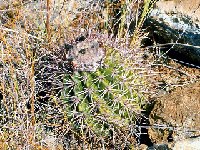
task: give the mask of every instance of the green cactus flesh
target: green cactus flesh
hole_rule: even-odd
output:
[[[73,84],[65,89],[63,96],[67,105],[67,110],[69,122],[73,124],[73,128],[83,132],[83,125],[90,129],[97,135],[108,136],[110,128],[113,127],[125,131],[127,131],[130,124],[133,124],[135,120],[135,112],[140,109],[140,104],[142,99],[135,90],[134,87],[141,79],[136,78],[135,72],[131,69],[132,65],[131,60],[125,58],[116,50],[108,48],[107,51],[105,61],[105,66],[99,69],[94,72],[76,72],[70,76],[66,76],[65,81],[66,83],[70,81]]]

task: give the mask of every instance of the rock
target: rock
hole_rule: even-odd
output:
[[[197,23],[198,24],[200,24],[200,11],[199,7],[200,1],[196,0],[189,0],[191,1],[185,0],[170,0],[166,1],[166,0],[164,1],[162,0],[156,3],[157,8],[158,8],[164,12],[180,13],[191,18],[191,20]]]
[[[46,135],[46,136],[42,141],[42,145],[44,145],[49,148],[46,149],[57,150],[63,150],[64,149],[63,144],[62,142],[64,142],[60,139],[56,138],[56,136],[52,133],[48,134],[50,135]]]
[[[196,137],[198,138],[191,138],[184,140],[176,142],[173,148],[173,150],[200,150],[200,137]]]
[[[169,141],[170,137],[172,140],[177,141],[191,137],[200,135],[200,101],[200,82],[198,82],[188,86],[182,87],[177,88],[170,93],[171,94],[162,95],[157,98],[156,103],[150,115],[150,123],[152,126],[151,130],[149,130],[149,135],[153,142],[156,143],[165,142]],[[167,138],[162,138],[165,137]]]
[[[161,144],[157,145],[153,145],[152,147],[148,147],[147,150],[171,150],[168,146],[167,144]]]
[[[143,144],[142,144],[137,148],[140,150],[145,150],[149,147],[147,145]]]
[[[158,47],[161,51],[161,56],[166,54],[171,57],[178,60],[183,63],[192,64],[196,67],[200,67],[200,1],[193,0],[189,1],[185,0],[172,0],[170,1],[161,1],[157,2],[155,7],[150,14],[144,25],[144,29],[145,27],[149,33],[149,40],[144,40],[144,45],[146,45],[150,48]],[[171,93],[164,95],[160,95],[156,98],[154,107],[150,115],[150,127],[148,131],[149,136],[152,142],[156,144],[167,143],[167,144],[175,142],[176,145],[178,145],[177,141],[181,141],[183,139],[187,139],[191,137],[200,135],[200,96],[200,82],[198,82],[190,85],[177,88],[171,91]],[[152,44],[156,43],[155,46]]]
[[[166,52],[169,56],[178,60],[197,65],[200,65],[200,20],[200,8],[198,8],[200,1],[192,1],[182,0],[179,2],[175,1],[160,1],[156,3],[156,7],[150,14],[144,25],[147,29],[150,34],[150,39],[154,39],[156,41],[144,41],[145,45],[150,45],[156,42],[163,52]]]

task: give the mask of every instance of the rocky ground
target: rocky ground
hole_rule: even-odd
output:
[[[159,74],[153,78],[151,78],[151,82],[153,81],[155,82],[154,93],[150,99],[151,103],[150,111],[149,116],[149,122],[146,126],[150,140],[155,145],[154,149],[157,145],[157,149],[166,149],[176,147],[181,143],[182,144],[186,142],[186,146],[191,145],[191,141],[193,137],[197,137],[200,135],[200,122],[199,117],[200,104],[199,106],[200,100],[199,96],[200,94],[200,69],[196,68],[192,68],[179,63],[169,59],[167,64],[157,65],[154,67],[155,72],[159,72]],[[143,144],[141,149],[147,149]],[[199,143],[198,137],[196,142]],[[167,146],[169,148],[164,148]]]
[[[154,58],[155,65],[153,65],[154,72],[158,72],[160,73],[149,80],[155,83],[153,88],[155,94],[150,98],[152,103],[151,109],[153,108],[149,114],[149,125],[145,127],[148,129],[148,134],[150,139],[154,146],[147,148],[143,145],[141,145],[141,149],[165,149],[183,150],[181,149],[194,150],[192,149],[199,150],[200,148],[200,142],[199,138],[200,134],[200,117],[199,113],[200,107],[200,70],[198,65],[187,64],[183,60],[182,62],[175,59],[168,59],[169,57],[161,52],[161,47],[155,50]],[[158,16],[162,16],[158,20],[166,24],[167,26],[172,28],[180,28],[182,24],[177,22],[176,26],[169,26],[175,24],[170,24],[170,20],[171,19],[167,20],[167,15],[174,17],[175,15],[177,19],[181,22],[181,16],[187,16],[192,24],[186,23],[184,22],[186,29],[183,29],[182,33],[189,31],[189,32],[193,30],[195,25],[195,31],[196,35],[199,35],[199,25],[200,1],[192,0],[194,1],[180,0],[172,0],[168,1],[159,1],[154,8],[162,10]],[[164,43],[168,43],[171,41],[161,41]],[[200,46],[199,45],[199,42],[193,44]],[[164,21],[160,19],[164,16]],[[189,56],[189,53],[183,57]],[[195,50],[199,51],[199,47]],[[178,40],[171,42],[178,42]],[[181,40],[181,37],[177,38]],[[158,44],[160,42],[158,38]],[[180,30],[178,29],[178,33]],[[169,22],[167,25],[168,20]]]

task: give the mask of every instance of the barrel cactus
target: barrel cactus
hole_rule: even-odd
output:
[[[64,91],[62,93],[62,97],[67,105],[67,118],[71,126],[73,131],[80,137],[84,138],[88,138],[88,134],[91,133],[90,138],[94,138],[94,136],[100,139],[100,136],[103,140],[107,140],[111,137],[114,138],[114,133],[119,136],[122,132],[125,136],[130,134],[131,129],[134,129],[133,125],[134,125],[136,120],[137,114],[141,109],[141,105],[144,98],[139,94],[137,90],[137,86],[141,85],[142,77],[139,77],[136,73],[134,62],[132,58],[132,54],[126,50],[122,51],[112,48],[108,46],[103,46],[106,53],[103,59],[103,64],[97,68],[92,70],[76,69],[73,74],[66,75],[64,79],[65,87]]]

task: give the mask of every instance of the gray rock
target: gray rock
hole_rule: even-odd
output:
[[[185,12],[182,7],[186,5],[187,3],[188,2],[183,0],[181,6],[179,6],[179,4],[172,1],[171,2],[165,1],[161,1],[157,3],[157,7],[150,13],[149,17],[146,21],[144,25],[147,29],[150,34],[150,39],[154,39],[158,45],[155,46],[161,48],[162,51],[171,57],[183,62],[184,62],[200,66],[200,25],[199,18],[196,14],[195,9],[199,10],[195,6],[194,9],[193,7],[194,11],[192,16],[192,11]],[[151,45],[155,41],[145,41],[146,46],[147,45]],[[200,4],[199,0],[197,3],[199,3]],[[200,15],[199,11],[198,12]]]
[[[147,148],[147,150],[170,150],[170,149],[167,144],[161,144],[157,145],[154,145],[150,147]]]
[[[196,137],[198,138],[191,138],[176,142],[173,148],[173,150],[200,150],[200,137]]]

